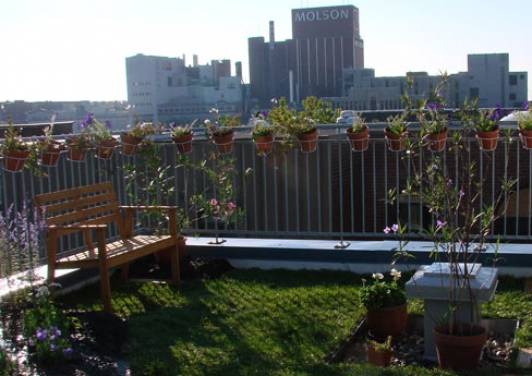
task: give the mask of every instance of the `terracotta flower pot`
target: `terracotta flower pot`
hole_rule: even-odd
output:
[[[313,132],[309,133],[301,134],[297,134],[297,137],[300,142],[301,151],[304,153],[310,153],[315,151],[317,146],[318,131],[316,128]]]
[[[24,150],[16,149],[8,149],[3,151],[3,168],[8,171],[14,172],[18,172],[22,170],[27,159],[30,153],[29,149]]]
[[[131,156],[135,153],[138,146],[142,141],[143,140],[139,138],[133,137],[127,134],[121,134],[120,137],[120,153],[127,156]]]
[[[360,132],[355,133],[351,132],[351,128],[348,128],[346,132],[347,137],[351,145],[351,151],[363,151],[367,150],[369,142],[369,127],[365,126],[364,130]]]
[[[373,346],[367,344],[366,351],[366,358],[368,363],[378,366],[386,367],[390,365],[392,360],[393,352],[392,350],[388,351],[379,351],[375,350]]]
[[[60,155],[60,154],[63,149],[63,145],[59,142],[53,141],[51,144],[41,145],[40,162],[42,166],[53,167],[57,165]]]
[[[448,132],[447,130],[439,133],[430,133],[425,136],[425,137],[428,142],[428,148],[433,152],[439,152],[444,150],[446,145],[447,135],[448,137]]]
[[[520,138],[524,148],[528,149],[532,149],[532,130],[526,130],[520,129],[519,131],[520,135]]]
[[[118,144],[118,140],[114,139],[112,140],[102,140],[98,142],[97,148],[96,155],[98,158],[107,159],[111,158],[113,154],[115,148]]]
[[[175,144],[176,145],[178,154],[188,154],[192,152],[192,147],[193,133],[191,133],[186,135],[178,137],[172,137],[172,139]]]
[[[372,334],[374,336],[379,339],[384,339],[390,335],[395,338],[400,337],[404,332],[406,328],[408,320],[407,305],[406,303],[402,305],[392,307],[380,308],[367,308],[365,313],[366,319],[366,327]]]
[[[270,135],[258,136],[253,136],[253,139],[256,147],[259,152],[264,153],[270,153],[273,148],[274,143],[274,139],[275,139],[273,134],[268,134]]]
[[[230,133],[230,134],[218,136],[213,134],[212,138],[217,147],[218,152],[221,156],[222,155],[228,154],[232,152],[233,144],[234,133]]]
[[[433,337],[436,348],[439,366],[444,369],[459,370],[472,370],[476,368],[480,359],[483,347],[487,339],[487,332],[485,328],[480,326],[469,324],[462,324],[462,329],[466,335],[457,335],[449,334],[448,325],[444,325],[436,326],[433,330]]]
[[[89,148],[81,148],[73,146],[67,146],[67,158],[68,160],[77,162],[81,162],[85,161]]]
[[[389,131],[386,126],[384,130],[385,134],[385,138],[388,146],[388,149],[395,152],[403,150],[406,144],[407,136],[408,138],[408,133],[406,132],[399,134],[393,133]]]
[[[498,138],[499,133],[499,129],[497,126],[497,128],[491,131],[484,132],[478,131],[477,131],[476,135],[477,141],[478,139],[480,149],[486,151],[491,151],[496,149]]]

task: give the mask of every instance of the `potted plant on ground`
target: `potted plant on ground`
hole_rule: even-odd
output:
[[[352,124],[346,131],[347,137],[351,145],[351,151],[363,151],[367,150],[369,142],[369,128],[362,117],[358,114],[352,118],[353,122]]]
[[[524,148],[528,149],[532,149],[532,108],[526,102],[524,112],[516,112],[517,121],[519,130],[520,138]]]
[[[22,170],[31,152],[31,149],[27,142],[23,140],[18,131],[13,125],[11,119],[9,119],[9,125],[4,132],[4,139],[1,146],[1,150],[3,158],[3,166],[5,170],[13,172],[18,172]]]
[[[135,153],[139,146],[148,136],[156,133],[156,129],[155,125],[151,122],[140,122],[136,115],[134,124],[131,128],[120,134],[120,152],[122,155],[131,156]]]
[[[481,256],[487,247],[492,247],[497,260],[497,238],[490,235],[493,223],[505,212],[505,198],[511,191],[514,181],[509,177],[500,179],[500,186],[495,187],[484,183],[490,168],[495,168],[490,160],[481,165],[474,157],[469,144],[462,142],[452,142],[447,153],[431,153],[427,155],[422,152],[422,146],[427,144],[422,136],[413,148],[408,160],[409,178],[405,179],[403,188],[392,191],[390,197],[393,204],[398,198],[397,193],[418,198],[431,216],[430,223],[424,223],[425,238],[433,242],[432,258],[434,263],[417,271],[413,277],[406,285],[407,297],[423,297],[424,292],[429,295],[425,303],[425,350],[429,343],[434,344],[440,367],[455,369],[472,369],[477,365],[486,336],[486,329],[479,325],[481,314],[479,301],[491,299],[496,288],[497,269],[482,265]],[[453,133],[453,140],[463,140],[471,133],[471,124],[466,123],[462,129]],[[444,349],[439,339],[450,339],[451,349]],[[467,351],[465,344],[472,339],[471,356],[465,360]],[[494,198],[490,203],[480,202],[484,194]],[[430,122],[448,122],[435,115]],[[399,247],[400,255],[411,257],[403,248]],[[395,227],[395,233],[401,228]],[[464,364],[455,362],[464,360]]]
[[[240,122],[241,114],[237,114],[233,117],[227,114],[223,115],[218,115],[218,109],[214,108],[210,111],[214,117],[213,121],[208,119],[204,121],[207,128],[207,135],[216,146],[219,154],[223,155],[231,153],[233,148],[234,127],[241,125]]]
[[[404,287],[398,285],[398,282],[401,277],[401,272],[393,268],[390,272],[390,279],[387,281],[382,273],[373,273],[373,284],[363,280],[363,286],[360,291],[360,300],[362,305],[365,309],[365,315],[366,319],[365,323],[369,333],[375,337],[383,340],[389,336],[398,337],[403,334],[407,324],[408,319],[407,308],[407,302]]]
[[[176,123],[171,123],[171,137],[177,148],[178,154],[189,154],[192,150],[192,146],[193,134],[192,130],[197,121],[195,120],[188,124],[180,125]]]
[[[252,138],[259,154],[266,154],[270,152],[273,148],[275,137],[277,130],[277,126],[268,123],[267,119],[268,115],[268,111],[261,111],[254,115],[251,120],[253,124],[252,134]]]
[[[380,342],[373,339],[368,339],[366,346],[366,354],[367,362],[376,366],[380,366],[385,367],[390,366],[393,354],[392,341],[392,336],[388,336],[384,342]]]

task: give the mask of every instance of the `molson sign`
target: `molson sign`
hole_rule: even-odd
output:
[[[292,9],[292,36],[294,39],[301,38],[326,37],[339,36],[359,36],[358,19],[358,9],[351,5],[346,6],[297,9]]]

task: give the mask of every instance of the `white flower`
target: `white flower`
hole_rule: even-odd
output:
[[[390,274],[394,279],[398,279],[401,278],[401,272],[397,270],[394,268],[393,268],[390,273]]]
[[[381,273],[373,273],[373,275],[372,275],[374,279],[379,280],[380,280],[384,279],[384,275]]]

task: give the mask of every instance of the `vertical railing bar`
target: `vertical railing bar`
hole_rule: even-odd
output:
[[[273,178],[273,187],[274,205],[273,207],[275,208],[273,212],[274,220],[274,229],[275,231],[279,231],[279,218],[280,212],[276,209],[280,206],[279,205],[278,179],[277,158],[275,153],[272,153],[273,157],[273,168],[272,172]],[[266,164],[266,161],[263,162]],[[275,144],[274,147],[276,147]],[[265,193],[268,194],[268,192]]]

